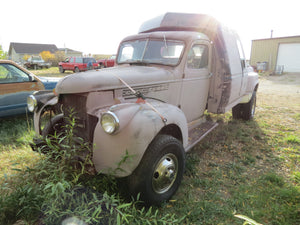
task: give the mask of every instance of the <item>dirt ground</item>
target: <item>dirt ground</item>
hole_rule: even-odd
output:
[[[294,109],[300,110],[300,73],[294,74],[274,75],[260,76],[260,83],[259,85],[257,103],[265,105],[279,107],[288,107],[293,106]]]

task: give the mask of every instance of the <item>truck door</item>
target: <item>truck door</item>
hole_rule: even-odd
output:
[[[70,69],[70,58],[66,58],[62,65],[63,67],[63,69],[68,70]]]
[[[73,70],[74,72],[75,63],[75,59],[76,58],[72,57],[69,59],[68,68],[69,66],[69,70]]]
[[[210,75],[209,70],[209,66],[210,62],[209,58],[210,52],[210,48],[208,44],[198,43],[194,43],[188,53],[186,64],[184,71],[184,75],[182,83],[182,89],[180,103],[181,108],[185,114],[188,122],[190,122],[199,118],[202,116],[206,108],[209,86]]]

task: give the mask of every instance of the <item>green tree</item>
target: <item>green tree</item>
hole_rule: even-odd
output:
[[[2,46],[1,44],[0,47],[0,59],[7,59],[7,52],[3,51]]]

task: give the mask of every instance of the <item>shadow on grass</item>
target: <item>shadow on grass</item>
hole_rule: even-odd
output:
[[[226,118],[217,116],[219,126],[189,153],[187,155],[187,166],[184,181],[176,196],[176,203],[169,206],[171,212],[184,213],[188,215],[186,219],[186,224],[240,224],[243,222],[232,215],[235,214],[243,214],[263,224],[299,224],[300,216],[300,198],[299,183],[290,178],[290,173],[284,173],[285,164],[285,160],[274,150],[281,140],[275,139],[268,131],[261,129],[262,119],[246,122],[238,120],[233,120],[227,114]]]

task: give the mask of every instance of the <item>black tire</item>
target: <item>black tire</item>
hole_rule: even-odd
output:
[[[158,135],[149,145],[139,165],[132,174],[128,177],[127,182],[129,191],[132,196],[135,197],[140,193],[140,200],[144,201],[148,205],[158,205],[165,201],[169,200],[176,192],[181,182],[183,176],[185,165],[185,152],[181,142],[172,136],[166,135]]]
[[[59,66],[59,71],[60,73],[64,73],[65,71],[62,66]]]
[[[54,117],[47,123],[42,131],[42,136],[45,137],[53,136],[56,132],[56,135],[58,135],[62,133],[64,129],[64,124],[65,126],[63,114],[59,114]]]
[[[249,120],[253,119],[255,113],[256,103],[256,91],[254,91],[252,95],[251,100],[247,103],[243,103],[239,104],[232,108],[232,115],[234,119],[238,119]]]
[[[80,71],[78,67],[75,67],[74,71],[75,73],[79,73]]]
[[[34,146],[33,144],[33,149],[36,150],[39,148],[40,148],[41,153],[46,154],[47,154],[52,151],[48,144],[48,142],[44,139],[50,139],[50,141],[55,140],[54,136],[56,133],[56,137],[60,137],[64,130],[64,123],[63,114],[59,114],[52,118],[45,126],[41,133],[43,137],[43,139],[36,139]]]

